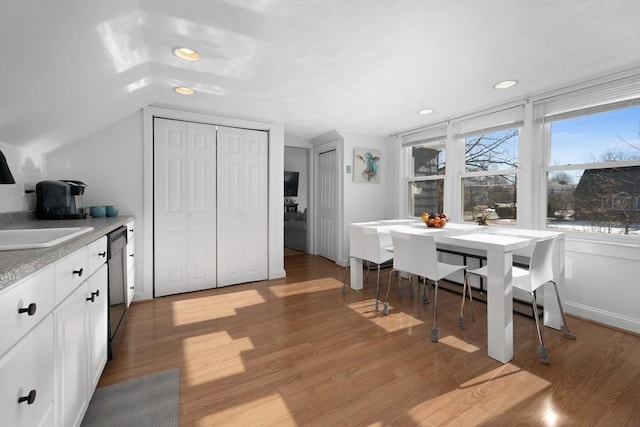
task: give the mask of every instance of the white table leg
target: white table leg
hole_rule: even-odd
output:
[[[356,258],[350,258],[350,285],[352,289],[357,290],[363,290],[363,263],[362,259]]]
[[[513,357],[513,312],[512,289],[512,253],[493,250],[488,250],[487,255],[487,266],[488,270],[487,287],[487,320],[488,342],[488,355],[502,363],[508,363]]]

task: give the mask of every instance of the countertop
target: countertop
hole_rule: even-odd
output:
[[[54,220],[24,219],[14,222],[0,224],[0,229],[50,228],[73,227],[93,227],[94,230],[62,243],[48,248],[29,249],[0,251],[0,291],[39,270],[50,265],[134,219],[134,216],[124,216],[93,218],[74,220]]]

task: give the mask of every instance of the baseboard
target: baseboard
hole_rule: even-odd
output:
[[[605,310],[599,309],[569,301],[564,301],[563,305],[567,313],[583,319],[607,326],[636,334],[640,334],[640,319],[627,316]]]

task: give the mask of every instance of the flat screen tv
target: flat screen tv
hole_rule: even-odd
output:
[[[284,171],[284,197],[297,197],[298,193],[299,172],[291,171]]]

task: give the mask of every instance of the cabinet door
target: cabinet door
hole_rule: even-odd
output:
[[[127,281],[126,304],[128,308],[132,301],[135,294],[135,240],[131,237],[128,241],[126,251],[127,249]]]
[[[86,319],[86,308],[87,298],[90,294],[87,281],[69,295],[67,299],[54,310],[54,321],[56,338],[55,345],[55,381],[56,385],[54,398],[56,425],[73,427],[79,425],[88,405],[88,387],[89,381],[87,368],[88,354]]]
[[[88,270],[85,277],[89,277],[90,276],[107,261],[107,237],[103,235],[103,237],[95,241],[87,246],[88,262]]]
[[[38,324],[52,309],[54,305],[54,268],[50,266],[9,287],[6,291],[0,293],[0,324],[2,328],[0,335],[0,356],[5,353],[8,349],[24,335]]]
[[[57,304],[61,302],[78,286],[89,276],[88,259],[88,251],[86,247],[85,247],[64,258],[56,263],[54,268],[55,272],[55,303]]]
[[[107,265],[105,263],[89,280],[90,299],[87,303],[87,331],[90,355],[89,360],[89,377],[91,381],[89,384],[89,388],[91,395],[97,384],[107,361],[108,351],[108,304],[107,300],[108,284],[108,272]]]
[[[268,279],[268,140],[266,132],[232,128],[218,127],[218,171],[217,178],[218,196],[217,200],[218,214],[218,286]]]
[[[51,365],[54,357],[53,330],[53,323],[52,316],[48,315],[44,320],[3,356],[0,361],[0,425],[7,426],[52,426],[54,417],[53,413],[54,375]],[[31,392],[32,399],[28,398]]]

